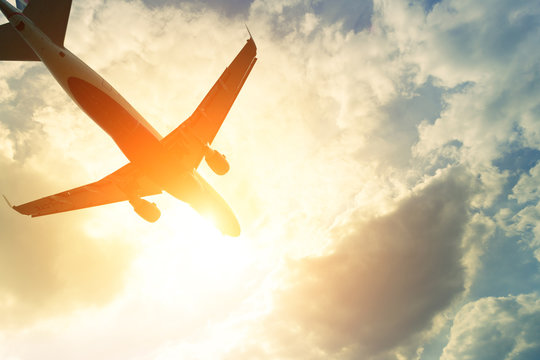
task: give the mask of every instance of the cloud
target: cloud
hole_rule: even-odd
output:
[[[8,159],[13,160],[14,154],[14,143],[10,136],[11,135],[9,129],[7,129],[1,122],[0,124],[0,156],[2,156]]]
[[[406,61],[412,61],[418,65],[421,74],[436,76],[446,86],[452,87],[464,81],[483,82],[493,76],[504,79],[509,72],[516,71],[520,63],[518,59],[529,58],[539,56],[537,51],[529,52],[539,24],[537,15],[539,10],[535,1],[525,1],[518,4],[512,3],[491,1],[489,7],[484,3],[472,3],[461,0],[451,0],[438,3],[427,16],[421,7],[414,3],[409,6],[405,3],[397,2],[380,2],[378,9],[384,16],[380,18],[388,35],[397,41]],[[536,66],[527,61],[526,66]],[[412,22],[403,22],[406,17]]]
[[[540,192],[538,188],[540,184],[540,164],[537,164],[526,173],[522,174],[520,178],[513,188],[510,197],[514,199],[521,204],[529,202],[536,201],[540,200]]]
[[[7,84],[5,80],[1,80],[0,83],[0,103],[10,99],[13,95],[9,90],[8,84]]]
[[[451,331],[450,339],[441,356],[441,360],[474,359],[481,360],[485,359],[502,360],[506,359],[527,360],[537,359],[540,355],[540,341],[538,337],[540,330],[540,299],[536,293],[531,294],[496,298],[492,297],[483,298],[467,304],[456,314]]]
[[[88,212],[58,215],[39,219],[31,219],[18,214],[1,202],[0,211],[0,330],[28,327],[42,320],[67,314],[77,309],[108,303],[118,295],[124,287],[125,276],[135,255],[135,248],[123,239],[109,239],[104,236],[90,235],[87,230]],[[115,150],[113,142],[73,104],[41,63],[0,63],[0,108],[2,116],[0,126],[0,191],[17,204],[32,200],[90,182],[122,163],[122,155],[103,156],[103,149]]]
[[[155,8],[159,8],[165,6],[178,6],[178,4],[187,4],[198,11],[204,12],[205,10],[212,9],[228,17],[246,16],[249,10],[251,3],[255,0],[230,0],[226,1],[212,0],[201,0],[197,2],[186,0],[175,1],[173,0],[143,0],[144,4],[152,9]]]
[[[240,216],[248,242],[258,249],[257,256],[247,255],[257,266],[246,265],[229,277],[250,274],[248,283],[221,281],[217,287],[198,287],[186,296],[176,277],[174,290],[156,280],[181,273],[184,286],[204,272],[197,263],[218,251],[210,239],[194,251],[188,240],[175,247],[172,240],[162,243],[158,266],[149,260],[142,267],[149,276],[147,291],[130,290],[120,302],[83,320],[72,320],[78,343],[64,333],[56,337],[58,349],[68,342],[75,344],[74,355],[93,344],[111,320],[121,314],[130,328],[148,329],[173,317],[193,320],[162,327],[145,343],[146,333],[118,328],[108,331],[129,334],[113,353],[152,357],[166,341],[171,354],[181,358],[221,357],[235,343],[230,358],[374,358],[419,357],[423,347],[463,298],[483,284],[486,296],[496,287],[481,276],[490,270],[486,257],[509,256],[506,264],[523,264],[523,255],[494,254],[493,238],[503,232],[538,250],[537,169],[504,169],[496,164],[523,147],[540,148],[538,125],[539,93],[538,6],[536,1],[475,3],[459,0],[431,1],[340,1],[266,0],[221,2],[157,1],[148,10],[149,1],[117,2],[94,0],[74,3],[65,45],[105,77],[164,135],[188,116],[248,37],[240,17],[245,17],[259,47],[259,60],[214,144],[231,159],[231,173],[221,178],[208,176]],[[12,327],[95,304],[104,305],[119,294],[134,253],[127,241],[134,241],[148,255],[147,237],[160,237],[127,225],[111,231],[104,220],[116,210],[100,207],[101,219],[87,211],[29,222],[6,209],[0,215],[2,230],[1,254],[0,314]],[[0,64],[0,100],[2,115],[0,130],[0,185],[15,199],[29,199],[97,179],[126,161],[109,138],[68,100],[41,64],[4,64]],[[243,300],[258,304],[260,293],[274,300],[274,310],[267,316],[253,315]],[[293,257],[274,281],[261,281],[274,271],[283,257]],[[31,331],[29,337],[20,336],[20,346],[37,355]],[[164,238],[186,233],[186,225],[177,220]],[[525,284],[515,269],[508,274],[508,281]],[[174,248],[180,256],[171,263],[162,258]],[[442,349],[446,340],[443,331],[438,339]],[[141,339],[135,351],[131,339]],[[499,236],[501,243],[517,240]],[[218,314],[207,324],[208,313]]]
[[[540,90],[537,85],[539,73],[540,53],[532,44],[537,38],[539,24],[537,14],[539,10],[535,1],[527,1],[519,4],[499,2],[494,2],[490,5],[455,0],[442,2],[436,5],[428,15],[408,32],[401,32],[401,26],[387,24],[395,33],[406,60],[416,63],[419,70],[417,75],[421,79],[431,76],[435,77],[438,85],[458,90],[447,93],[444,98],[446,105],[444,111],[434,124],[421,127],[419,144],[416,149],[433,150],[455,139],[463,142],[463,158],[474,166],[494,160],[509,150],[509,145],[516,142],[524,146],[535,144],[535,132],[530,126],[529,119],[537,113]],[[407,11],[395,11],[400,15]],[[391,13],[395,10],[384,8]]]
[[[334,231],[332,245],[327,255],[315,256],[289,261],[284,285],[275,292],[275,310],[268,316],[261,340],[271,338],[276,342],[267,347],[248,347],[231,354],[231,359],[243,355],[247,358],[254,352],[268,351],[266,358],[281,356],[295,358],[294,354],[307,353],[306,358],[372,358],[377,355],[414,344],[422,332],[430,329],[436,316],[449,306],[464,291],[465,271],[462,264],[464,231],[470,219],[468,209],[471,193],[471,179],[462,169],[456,168],[444,173],[418,189],[408,198],[399,203],[395,211],[367,222],[351,220]]]
[[[202,309],[192,314],[189,310],[180,315],[185,318],[192,315],[193,321],[177,324],[185,333],[197,326],[203,327],[210,311],[220,318],[226,316],[225,303],[235,306],[234,296],[242,297],[247,286],[240,282],[233,296],[207,295],[213,291],[224,292],[230,288],[197,288],[204,261],[195,262],[188,254],[195,253],[194,257],[216,258],[214,266],[226,266],[214,252],[220,247],[212,243],[203,249],[195,249],[191,242],[200,238],[191,239],[185,232],[196,234],[196,225],[168,228],[165,214],[159,227],[145,228],[133,213],[127,222],[113,206],[106,209],[80,211],[37,219],[23,217],[4,205],[0,210],[0,332],[10,328],[31,329],[33,324],[56,317],[68,317],[74,311],[95,306],[104,307],[122,294],[133,260],[144,258],[136,255],[135,247],[148,239],[165,238],[172,242],[179,233],[188,237],[175,261],[178,273],[195,268],[199,277],[189,274],[176,276],[175,281],[181,280],[195,288],[195,294],[171,301],[175,312],[182,302],[188,308],[197,305]],[[163,133],[176,126],[187,117],[241,47],[248,36],[241,22],[236,27],[218,26],[230,23],[213,12],[191,12],[188,5],[174,11],[149,11],[140,2],[107,4],[98,1],[74,2],[66,45],[118,87]],[[1,99],[0,148],[0,188],[17,204],[96,180],[125,163],[123,156],[106,134],[81,112],[63,92],[42,64],[25,65],[10,63],[0,67],[2,82],[0,86],[9,90]],[[217,22],[218,30],[205,37],[205,46],[199,46],[203,30],[216,27]],[[176,329],[164,328],[160,335],[174,337]],[[230,274],[236,267],[230,266],[219,273],[222,279]],[[165,267],[157,280],[172,276]],[[170,224],[179,212],[174,210],[168,214]],[[164,340],[156,336],[152,341],[152,347]],[[150,304],[148,319],[157,315]],[[137,73],[139,86],[131,86]],[[147,298],[136,306],[145,306]],[[168,290],[171,285],[159,283]],[[111,223],[111,214],[118,220]],[[213,300],[218,297],[222,300],[216,304]]]
[[[537,224],[540,220],[540,194],[538,191],[540,184],[539,180],[540,174],[540,163],[521,174],[508,196],[509,200],[509,207],[505,207],[500,209],[496,217],[500,226],[506,233],[509,236],[519,237],[521,242],[526,243],[534,252],[536,259],[540,262],[540,229]]]
[[[123,289],[124,277],[134,255],[134,248],[125,241],[109,241],[103,238],[87,236],[83,224],[84,215],[74,214],[44,219],[31,219],[17,214],[3,203],[0,209],[1,236],[0,241],[0,330],[26,327],[40,320],[59,315],[64,315],[76,309],[93,305],[102,305],[110,301]],[[5,173],[0,180],[0,187],[3,191],[28,188],[32,188],[41,177],[38,172],[26,169],[14,162],[6,164],[5,160],[0,160],[1,168]]]
[[[322,18],[325,24],[329,24],[342,23],[343,31],[347,32],[352,31],[357,32],[370,27],[371,23],[371,18],[373,11],[373,0],[353,1],[341,0],[337,1],[327,2],[318,0],[320,1],[312,1],[311,6],[314,13]]]

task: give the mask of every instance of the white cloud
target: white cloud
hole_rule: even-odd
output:
[[[117,349],[109,342],[106,348],[120,358],[137,352],[139,357],[215,358],[227,353],[231,344],[239,344],[229,355],[235,358],[328,358],[362,354],[368,357],[412,357],[450,303],[471,286],[496,222],[481,211],[496,205],[508,175],[491,164],[514,142],[538,148],[538,31],[536,3],[442,1],[427,16],[420,4],[397,1],[375,1],[371,28],[345,34],[340,23],[329,23],[305,1],[255,1],[250,7],[248,24],[259,47],[259,60],[214,144],[231,159],[232,172],[223,178],[209,177],[238,213],[246,234],[245,244],[234,247],[240,254],[253,245],[246,257],[256,263],[228,262],[210,249],[228,250],[187,234],[198,226],[178,221],[186,214],[164,199],[164,222],[155,233],[129,219],[110,226],[110,220],[131,210],[114,206],[48,221],[23,232],[14,224],[6,234],[18,244],[4,253],[27,260],[29,251],[53,251],[66,257],[61,261],[41,259],[43,285],[37,297],[56,304],[78,303],[67,310],[112,301],[122,286],[130,255],[113,264],[101,255],[118,252],[128,239],[140,249],[134,263],[154,273],[139,287],[133,284],[116,301],[78,318],[66,316],[72,335],[46,327],[58,341],[42,350],[53,353],[66,342],[73,343],[72,355],[89,348],[114,319],[121,319],[130,330]],[[242,22],[185,2],[177,8],[147,10],[140,2],[91,1],[75,1],[65,44],[110,81],[163,135],[177,125],[192,111],[247,38]],[[1,65],[0,95],[0,140],[2,185],[18,199],[37,197],[99,178],[125,161],[110,139],[68,100],[41,65]],[[419,96],[418,89],[429,84],[442,92],[442,111],[435,121],[419,115],[406,119],[389,113],[388,105]],[[110,286],[101,293],[94,286],[103,273],[85,278],[70,261],[83,261],[79,249],[57,238],[86,234],[80,240],[94,264],[110,264]],[[8,339],[30,360],[43,354],[25,345],[43,342],[38,328]],[[514,196],[524,205],[535,196],[536,169],[514,187]],[[8,285],[0,295],[4,310],[24,302],[24,289]],[[508,213],[520,231],[538,221],[536,208],[526,207],[520,214]],[[266,317],[250,313],[262,306],[244,303],[274,296],[276,309]],[[63,269],[86,280],[74,287],[53,287]],[[156,319],[168,324],[171,312],[178,318],[188,317],[197,333],[191,337],[181,323],[155,328]],[[179,258],[152,262],[144,256],[167,256],[166,247],[174,248]],[[221,281],[216,285],[205,270],[215,259]],[[51,235],[39,248],[32,250],[29,241],[43,232]],[[273,274],[283,256],[294,256],[283,274]],[[175,287],[158,279],[171,279],[165,275],[178,274],[181,286]],[[26,308],[36,318],[60,313]],[[95,238],[111,240],[102,250],[92,242]],[[414,103],[418,107],[440,101],[437,97]],[[30,286],[35,273],[30,271],[21,283]],[[209,288],[187,282],[199,276]],[[3,227],[12,222],[7,211],[0,221]],[[157,329],[151,340],[145,341],[144,331]],[[226,297],[225,305],[219,309],[211,302]],[[251,321],[263,318],[262,327],[252,327]],[[129,336],[138,340],[136,349],[131,348]],[[476,207],[474,216],[467,213],[470,204]],[[437,171],[456,163],[458,169]],[[60,219],[74,221],[67,229]],[[358,285],[371,288],[360,293]],[[213,314],[208,324],[205,313]],[[22,266],[10,268],[22,273]],[[120,325],[111,332],[123,332]]]
[[[0,103],[10,100],[13,96],[13,94],[10,90],[8,85],[5,80],[0,80]]]
[[[13,160],[14,154],[14,143],[12,139],[10,137],[11,132],[1,123],[0,124],[0,155],[10,160]]]
[[[494,220],[484,214],[476,213],[471,218],[469,225],[467,226],[463,240],[463,246],[466,251],[462,259],[462,263],[465,267],[467,271],[467,275],[465,279],[465,286],[467,291],[469,290],[476,279],[475,276],[482,265],[480,258],[485,252],[489,239],[495,234],[496,228],[496,224]]]
[[[510,236],[519,236],[521,242],[526,243],[535,253],[536,260],[540,261],[540,228],[538,224],[540,220],[540,193],[537,192],[540,185],[540,164],[538,164],[526,173],[523,173],[509,195],[509,199],[515,200],[519,206],[515,212],[508,208],[501,208],[496,216],[502,229]]]
[[[447,108],[434,125],[422,127],[420,147],[429,150],[439,147],[452,140],[458,140],[463,143],[464,159],[473,164],[485,163],[497,158],[511,141],[520,141],[519,134],[514,131],[516,124],[526,130],[523,137],[534,143],[531,137],[534,133],[528,122],[539,104],[539,89],[534,85],[538,80],[538,67],[540,63],[540,52],[532,44],[538,37],[538,21],[533,14],[539,11],[536,1],[528,1],[518,4],[506,2],[474,3],[456,0],[440,2],[423,22],[417,24],[421,34],[413,33],[414,38],[406,37],[401,43],[411,41],[418,46],[405,52],[404,58],[419,65],[419,77],[435,76],[442,86],[452,87],[468,82],[462,91],[446,96]]]
[[[519,180],[513,188],[511,196],[509,197],[515,199],[520,205],[529,201],[536,201],[540,200],[540,193],[539,189],[540,183],[540,162],[528,172],[522,175]]]
[[[441,360],[484,359],[496,360],[501,359],[531,360],[540,357],[540,341],[538,337],[540,326],[540,299],[537,294],[533,294],[493,298],[484,298],[467,304],[459,311],[454,320],[449,342],[442,355]]]

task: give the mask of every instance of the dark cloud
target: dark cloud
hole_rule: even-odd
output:
[[[265,337],[273,336],[278,341],[277,352],[313,351],[313,355],[302,358],[317,358],[317,353],[352,359],[369,358],[407,344],[422,331],[429,329],[435,316],[445,309],[464,289],[465,272],[462,263],[463,250],[462,239],[465,227],[469,220],[468,208],[471,179],[460,168],[449,171],[400,204],[394,212],[366,223],[352,221],[335,232],[337,245],[331,254],[292,261],[287,265],[290,275],[286,286],[277,292],[275,310],[268,320]],[[246,353],[260,349],[245,349]]]

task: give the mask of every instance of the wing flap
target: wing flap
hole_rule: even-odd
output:
[[[149,182],[141,178],[138,178],[136,170],[132,164],[128,164],[115,172],[96,182],[82,186],[13,207],[18,212],[25,215],[36,217],[75,210],[113,203],[128,200],[128,193],[125,189],[130,188],[134,195],[139,197],[153,195],[161,193],[161,189]]]

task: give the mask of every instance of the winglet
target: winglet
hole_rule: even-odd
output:
[[[17,206],[13,206],[10,202],[5,195],[2,195],[4,199],[10,208],[11,208],[21,214],[25,215],[27,214],[24,214],[19,210]]]
[[[14,207],[9,201],[6,197],[5,195],[2,195],[4,199],[10,208],[14,208]]]
[[[245,25],[247,30],[250,36],[250,39],[253,39],[252,35],[246,23]]]

